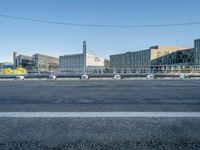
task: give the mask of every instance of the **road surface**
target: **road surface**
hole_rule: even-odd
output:
[[[167,149],[171,150],[176,149],[192,149],[196,150],[200,149],[200,81],[196,80],[107,80],[100,80],[96,81],[0,81],[0,149],[25,149],[50,149],[54,150],[65,149],[111,149],[115,150],[120,149],[148,149]]]

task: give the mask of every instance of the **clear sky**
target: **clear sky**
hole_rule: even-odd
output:
[[[109,54],[114,54],[145,49],[151,46],[158,45],[168,45],[189,47],[193,47],[194,39],[200,38],[200,25],[183,26],[175,27],[145,28],[129,28],[125,29],[107,28],[100,28],[84,27],[57,25],[53,24],[37,23],[0,17],[0,61],[12,61],[12,51],[18,51],[23,54],[31,55],[37,53],[41,53],[56,56],[68,54],[79,53],[82,51],[82,41],[86,39],[89,51],[93,51],[99,56],[109,58]],[[200,21],[200,14],[199,12],[200,0],[0,0],[0,14],[37,19],[61,22],[66,22],[88,24],[102,24],[125,25],[156,24],[163,24],[189,22],[193,22]]]

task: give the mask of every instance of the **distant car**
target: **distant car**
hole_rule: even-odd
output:
[[[49,75],[49,78],[47,79],[52,80],[56,80],[58,78],[54,75]]]
[[[16,76],[15,80],[25,80],[25,77],[23,76]]]
[[[121,79],[121,75],[117,74],[118,75],[114,75],[114,79],[119,80]]]
[[[146,79],[155,79],[155,76],[152,74],[148,74],[150,75],[147,75]]]
[[[82,81],[83,80],[88,80],[89,79],[88,75],[84,74],[81,76]]]
[[[189,79],[189,75],[185,73],[181,73],[179,77],[179,79],[184,80],[185,79]]]

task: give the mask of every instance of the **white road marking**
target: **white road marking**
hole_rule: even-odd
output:
[[[107,118],[115,118],[117,117],[122,118],[126,118],[131,117],[129,118],[143,117],[147,118],[166,117],[164,118],[173,117],[181,118],[188,117],[200,117],[200,112],[0,112],[0,118],[6,117],[11,118],[100,118],[98,117]]]
[[[174,86],[199,86],[200,84],[175,84],[171,83],[173,84],[163,84],[161,85]]]

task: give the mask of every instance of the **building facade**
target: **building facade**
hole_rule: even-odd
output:
[[[94,53],[92,54],[86,54],[86,72],[89,73],[103,73],[105,69],[104,59],[99,57],[97,57]]]
[[[104,59],[104,65],[106,69],[110,69],[111,63],[110,65],[110,60],[106,59]]]
[[[194,49],[190,48],[192,49],[187,49],[179,50],[174,52],[170,52],[170,53],[163,56],[159,57],[156,59],[152,60],[151,68],[155,71],[160,71],[158,72],[167,71],[171,71],[179,69],[185,69],[185,70],[193,67],[194,65]]]
[[[97,57],[95,53],[91,53],[93,54],[86,54],[86,64],[87,68],[89,66],[96,66],[100,67],[104,66],[104,59],[99,57]]]
[[[188,65],[192,65],[190,66],[194,65],[194,50],[192,49],[183,49],[185,50],[174,51],[176,52],[171,52],[167,54],[152,60],[151,62],[151,66],[162,66],[179,65],[183,65],[187,66]]]
[[[143,51],[129,52],[123,54],[111,55],[110,58],[110,62],[111,68],[113,71],[114,72],[133,73],[138,72],[143,72],[150,68],[150,50],[141,50]]]
[[[22,55],[17,52],[14,52],[13,54],[13,58],[14,68],[18,68],[21,67],[27,69],[29,71],[45,71],[58,70],[58,66],[59,62],[58,58],[45,55],[41,54],[36,54],[32,56]]]
[[[4,63],[0,63],[0,75],[4,74],[3,73],[4,65]]]
[[[176,70],[178,69],[191,68],[194,64],[194,49],[192,48],[188,49],[188,48],[177,47],[169,46],[155,46],[157,47],[152,47],[150,48],[151,52],[151,69],[153,69],[155,71],[163,72]]]
[[[34,70],[41,71],[53,71],[58,70],[59,66],[59,59],[55,57],[50,56],[41,54],[36,54],[32,56],[34,66]]]
[[[194,60],[194,53],[193,49],[188,49],[179,47],[169,46],[153,46],[146,50],[139,51],[133,52],[129,52],[122,54],[114,55],[110,55],[111,67],[113,70],[113,72],[130,73],[135,73],[142,72],[140,73],[147,72],[152,72],[152,70],[165,70],[175,66],[187,66],[191,65],[192,67]]]
[[[151,61],[151,65],[154,65],[154,60],[158,60],[156,59],[161,58],[174,52],[175,52],[187,49],[187,48],[178,47],[172,46],[154,46],[149,48],[151,52],[151,58],[150,58],[152,62]],[[169,62],[165,62],[166,64]]]
[[[73,55],[68,55],[60,56],[59,59],[59,67],[60,71],[64,72],[73,73],[83,73],[84,71],[84,54],[75,54]],[[102,66],[104,69],[104,59],[98,57],[94,54],[86,54],[86,72],[91,72],[92,74],[93,70],[95,73],[96,71],[98,72],[100,68],[102,71]]]
[[[33,66],[32,56],[22,55],[21,54],[16,56],[14,51],[14,58],[15,56],[14,63],[14,68],[19,68],[20,67],[24,68],[28,70],[31,70]]]
[[[59,59],[59,67],[60,71],[64,72],[75,73],[84,72],[84,58],[83,54],[75,54],[73,55],[68,55],[60,56]]]

